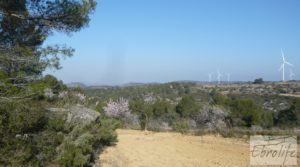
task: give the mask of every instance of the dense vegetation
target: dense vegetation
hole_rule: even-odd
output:
[[[47,68],[61,69],[59,62],[60,58],[72,56],[74,50],[64,45],[44,46],[43,43],[54,31],[64,32],[69,34],[80,30],[88,24],[89,20],[89,14],[94,11],[97,2],[93,0],[66,0],[62,1],[52,0],[1,0],[0,3],[0,149],[0,166],[10,166],[14,167],[23,166],[67,166],[71,167],[82,166],[91,166],[95,159],[95,154],[105,146],[113,144],[116,140],[116,135],[114,131],[118,126],[118,123],[101,115],[97,112],[88,108],[92,102],[79,90],[75,89],[73,90],[69,89],[60,81],[51,75],[43,76],[42,73]]]
[[[226,130],[234,128],[250,129],[255,129],[259,130],[277,128],[284,129],[288,128],[299,127],[299,108],[300,100],[296,97],[287,97],[272,93],[256,94],[255,92],[262,87],[274,87],[275,90],[280,86],[270,83],[262,84],[260,88],[255,85],[250,85],[245,88],[253,92],[245,93],[244,90],[245,84],[236,85],[236,89],[242,89],[238,92],[231,92],[224,94],[232,87],[224,87],[216,85],[209,86],[205,88],[200,84],[184,82],[174,82],[163,84],[148,84],[136,86],[112,87],[91,87],[85,88],[85,93],[102,102],[101,105],[104,106],[109,100],[113,100],[118,103],[120,97],[127,99],[128,103],[127,116],[133,117],[122,121],[126,121],[127,126],[129,121],[135,120],[130,124],[139,124],[141,129],[164,130],[176,130],[185,131],[189,129],[208,129],[213,131]],[[106,112],[104,108],[99,106],[99,111]],[[293,87],[293,85],[286,84],[285,87]]]
[[[17,97],[23,97],[32,92],[36,94],[32,97],[28,98],[5,100],[0,100],[0,144],[1,148],[0,153],[0,164],[7,166],[45,166],[51,164],[57,164],[63,166],[87,166],[95,160],[95,155],[106,145],[110,145],[116,142],[116,135],[114,131],[118,126],[117,122],[98,115],[92,117],[92,119],[83,119],[76,121],[75,117],[79,117],[77,113],[71,113],[78,110],[83,114],[89,116],[84,106],[89,107],[89,102],[87,98],[77,90],[71,90],[51,76],[46,76],[31,83],[20,89],[15,88],[13,94]],[[81,104],[82,108],[71,108],[70,111],[63,111],[71,106],[75,106]],[[6,90],[2,85],[0,91]],[[58,111],[52,111],[54,107]],[[92,110],[90,112],[97,112]]]

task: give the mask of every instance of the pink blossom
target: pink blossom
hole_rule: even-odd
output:
[[[125,117],[129,115],[130,115],[129,109],[129,105],[128,100],[126,100],[122,98],[120,98],[120,99],[115,102],[115,101],[110,100],[107,104],[108,105],[103,108],[106,115],[106,116],[111,117],[117,118],[118,117]]]

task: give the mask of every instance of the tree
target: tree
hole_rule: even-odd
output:
[[[0,164],[6,166],[46,166],[50,163],[54,163],[55,159],[68,158],[67,154],[60,153],[70,153],[69,161],[78,163],[74,163],[70,166],[88,166],[91,160],[92,153],[115,139],[115,135],[111,136],[113,129],[109,128],[114,124],[101,120],[101,125],[96,121],[89,124],[82,123],[74,125],[69,125],[65,117],[57,112],[50,112],[45,109],[56,104],[46,102],[40,97],[41,92],[50,97],[64,89],[64,85],[51,76],[42,77],[42,73],[46,68],[51,67],[57,69],[61,68],[59,61],[61,57],[65,57],[72,56],[74,49],[61,45],[56,45],[43,47],[43,43],[54,31],[58,31],[69,34],[78,31],[87,26],[89,19],[89,15],[95,8],[96,0],[0,0],[0,148]],[[72,144],[76,141],[77,155],[84,155],[85,159],[74,157],[72,152],[65,147],[63,143]],[[61,166],[67,166],[67,163],[61,163]],[[64,149],[59,151],[58,146]],[[47,88],[44,93],[44,88]]]
[[[253,125],[260,125],[261,123],[263,111],[263,109],[259,106],[252,100],[248,99],[246,99],[240,100],[236,99],[231,101],[229,106],[230,108],[231,114],[231,118],[233,122],[233,125],[236,125],[241,126],[239,125],[250,127]]]
[[[122,98],[119,99],[119,100],[115,102],[115,101],[110,100],[107,104],[103,109],[106,116],[111,117],[117,118],[120,117],[126,117],[124,116],[129,115],[129,105],[128,100],[126,100]]]
[[[1,0],[0,5],[0,26],[1,24],[0,33],[0,44],[6,46],[21,46],[32,47],[33,49],[38,46],[41,46],[44,40],[51,34],[53,30],[56,30],[69,33],[79,31],[81,28],[86,26],[89,21],[89,13],[95,9],[96,4],[96,0],[65,0],[61,1],[55,0]]]
[[[142,130],[147,130],[148,124],[150,120],[150,119],[153,115],[153,110],[152,106],[150,102],[146,102],[142,100],[132,100],[131,102],[130,100],[129,106],[130,110],[139,116],[139,122]]]
[[[296,98],[293,103],[292,107],[296,116],[297,120],[297,125],[300,126],[300,99],[298,98]]]
[[[157,118],[162,117],[168,113],[170,112],[170,105],[167,101],[163,100],[158,100],[154,101],[153,105],[152,103],[153,116]]]
[[[299,126],[300,124],[300,100],[299,98],[295,98],[290,108],[283,110],[279,111],[278,115],[277,116],[276,124],[280,126],[286,127],[290,127]]]
[[[179,102],[177,106],[176,107],[176,112],[182,117],[192,117],[196,115],[199,111],[200,107],[192,96],[184,96]]]
[[[58,45],[42,47],[43,41],[55,31],[70,33],[78,31],[89,23],[89,15],[95,8],[96,4],[96,0],[66,0],[62,1],[54,0],[0,0],[0,72],[5,74],[7,78],[2,78],[1,82],[5,83],[8,82],[14,83],[17,79],[19,84],[21,79],[23,83],[41,75],[44,70],[48,67],[52,67],[56,69],[61,68],[59,61],[61,56],[72,56],[74,50],[65,46],[60,46]]]
[[[253,83],[254,84],[263,84],[264,83],[263,78],[257,78],[259,79],[255,79]]]

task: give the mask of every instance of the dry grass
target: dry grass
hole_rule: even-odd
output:
[[[300,97],[300,94],[279,94],[282,96],[295,97]]]
[[[249,167],[249,145],[247,141],[243,140],[228,138],[224,138],[220,136],[207,135],[203,136],[196,136],[182,135],[178,133],[160,132],[162,133],[146,132],[131,130],[117,130],[119,141],[116,146],[107,148],[100,156],[100,163],[96,166],[107,167],[162,167],[160,166],[169,167],[196,167],[200,166],[211,167]]]

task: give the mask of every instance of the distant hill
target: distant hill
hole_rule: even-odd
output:
[[[218,85],[218,81],[214,81],[210,82],[206,81],[188,80],[176,80],[178,81],[162,82],[148,82],[144,83],[140,82],[131,82],[123,84],[115,85],[104,84],[94,85],[86,85],[80,82],[73,82],[66,85],[69,87],[78,87],[92,89],[98,89],[116,87],[136,87],[148,85],[152,85],[171,84],[175,83],[182,84],[188,84],[205,85],[209,84],[210,85]],[[236,84],[252,84],[252,81],[230,81],[229,83],[226,81],[220,81],[221,85]],[[270,83],[277,84],[281,84],[296,83],[300,81],[290,81],[282,83],[283,82],[269,81],[264,81],[266,85],[267,84],[272,84]],[[1,82],[0,84],[1,86]]]
[[[80,87],[83,88],[88,87],[84,84],[79,82],[74,82],[66,84],[67,86],[68,87],[72,87],[70,88],[74,87],[72,88],[76,87]]]
[[[141,86],[151,84],[158,84],[156,83],[141,83],[135,82],[131,82],[129,83],[128,83],[120,85],[122,87],[135,86]]]

